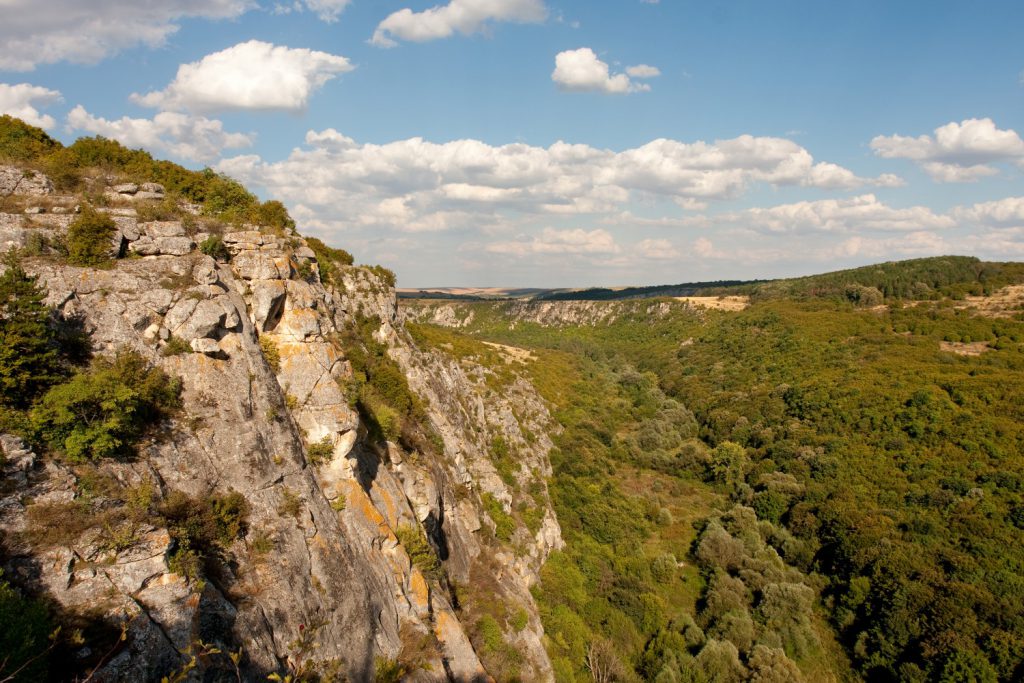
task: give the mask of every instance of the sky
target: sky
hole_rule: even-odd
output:
[[[353,252],[358,262],[383,264],[396,272],[400,286],[563,287],[666,284],[702,280],[786,277],[897,259],[964,253],[994,260],[1024,259],[1024,2],[889,0],[427,0],[0,0],[0,112],[21,117],[68,144],[83,135],[103,135],[193,168],[211,167],[246,184],[262,198],[283,200],[303,233]]]

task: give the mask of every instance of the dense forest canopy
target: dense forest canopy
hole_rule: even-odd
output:
[[[527,348],[538,355],[530,370],[566,430],[558,438],[552,492],[569,547],[549,562],[538,591],[561,680],[587,680],[595,666],[611,666],[620,680],[770,680],[1013,681],[1024,675],[1024,346],[1024,316],[1018,302],[997,313],[961,303],[1023,279],[1021,263],[989,264],[964,256],[884,264],[795,280],[762,283],[751,290],[753,305],[741,312],[694,310],[673,301],[669,314],[653,315],[648,301],[626,305],[611,323],[550,326],[514,319],[509,304],[458,304],[474,314],[462,334]]]

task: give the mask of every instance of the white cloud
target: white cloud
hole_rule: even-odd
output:
[[[625,69],[628,76],[641,79],[653,78],[661,75],[661,71],[656,67],[644,64],[639,64],[641,65],[630,66]]]
[[[392,47],[396,45],[396,39],[415,42],[422,42],[451,37],[455,33],[467,35],[483,31],[493,22],[539,23],[546,19],[548,12],[543,0],[451,0],[447,5],[434,7],[420,12],[414,12],[407,7],[388,15],[376,28],[370,43],[380,47]]]
[[[878,231],[918,231],[924,229],[937,229],[954,227],[956,223],[951,217],[934,213],[931,209],[921,206],[905,208],[893,208],[881,202],[872,193],[846,199],[829,199],[814,201],[805,201],[765,208],[754,208],[738,213],[724,214],[719,220],[745,225],[760,230],[776,233],[808,231],[837,232]]]
[[[47,129],[53,128],[57,123],[52,116],[41,113],[38,109],[62,100],[61,94],[57,91],[46,88],[25,83],[13,85],[0,83],[0,114],[6,114],[19,118],[32,125]]]
[[[525,256],[546,255],[607,255],[619,253],[621,250],[610,233],[602,228],[589,231],[581,229],[558,230],[546,227],[539,235],[515,241],[496,242],[486,246],[485,250],[492,253],[521,257]]]
[[[332,129],[307,132],[306,144],[281,161],[267,162],[254,154],[223,160],[217,168],[255,187],[262,187],[292,206],[304,206],[318,227],[362,226],[405,231],[480,229],[527,220],[580,217],[610,225],[636,202],[670,202],[688,210],[703,210],[706,203],[740,196],[749,185],[834,187],[834,176],[842,175],[844,188],[876,182],[830,166],[831,172],[823,174],[808,150],[786,139],[743,136],[729,140],[687,143],[664,139],[619,152],[560,141],[546,148],[516,143],[496,147],[473,139],[436,143],[414,138],[382,144],[362,144]]]
[[[934,136],[924,135],[915,138],[897,135],[875,137],[871,142],[871,147],[878,156],[885,158],[903,158],[915,161],[937,182],[970,182],[999,172],[989,164],[1000,162],[1016,162],[1024,167],[1024,140],[1012,129],[1000,130],[990,118],[952,122],[935,129]]]
[[[204,112],[239,109],[303,111],[311,95],[328,81],[354,68],[347,58],[302,48],[298,49],[252,40],[206,56],[198,62],[181,65],[174,80],[167,88],[144,95],[133,94],[131,99],[138,104],[169,110],[185,110]]]
[[[1004,199],[975,204],[972,206],[955,208],[952,213],[959,221],[969,224],[1001,228],[1016,227],[1024,228],[1024,197],[1009,197]]]
[[[296,12],[308,11],[312,12],[321,20],[327,23],[333,23],[337,21],[341,14],[352,0],[294,0],[289,4],[283,4],[279,3],[274,6],[273,13],[281,15]]]
[[[660,73],[656,68],[645,65],[626,68],[627,73],[611,74],[607,63],[600,60],[592,49],[587,46],[578,49],[564,51],[557,54],[555,60],[555,68],[551,75],[552,80],[564,91],[575,92],[600,92],[610,94],[622,94],[650,90],[650,86],[636,83],[630,79],[630,75],[639,78],[649,78]],[[626,75],[632,70],[638,70],[642,75],[632,74]]]
[[[38,65],[66,61],[81,63],[94,63],[121,50],[141,45],[160,47],[179,27],[176,21],[186,18],[220,19],[237,17],[256,4],[251,0],[162,0],[158,2],[141,2],[133,0],[3,0],[0,4],[3,19],[0,23],[0,70],[29,71]]]
[[[219,157],[225,149],[235,149],[252,145],[252,140],[248,135],[225,132],[221,121],[172,112],[160,112],[152,119],[123,117],[117,120],[109,120],[93,116],[80,105],[69,112],[67,121],[69,129],[78,130],[114,139],[129,147],[135,148],[140,147],[153,152],[164,153],[180,159],[209,162]]]
[[[671,260],[680,258],[680,253],[670,241],[666,239],[644,239],[635,245],[635,250],[637,254],[646,259],[655,260]]]

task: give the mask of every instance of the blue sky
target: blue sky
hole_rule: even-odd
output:
[[[98,133],[196,168],[210,165],[287,204],[303,231],[352,251],[361,262],[381,262],[397,272],[401,286],[588,286],[795,275],[886,260],[950,252],[1006,260],[1024,258],[1024,43],[1024,2],[748,2],[489,0],[164,0],[160,2],[73,0],[1,0],[0,17],[0,111],[24,117],[65,141]]]

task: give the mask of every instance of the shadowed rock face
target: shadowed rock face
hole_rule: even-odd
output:
[[[487,570],[498,599],[529,613],[528,627],[505,635],[524,654],[523,680],[551,680],[551,668],[541,643],[542,629],[529,589],[549,551],[561,545],[559,528],[545,491],[535,503],[544,506],[543,526],[535,535],[518,522],[512,544],[499,543],[484,528],[492,526],[479,497],[488,492],[510,511],[515,498],[488,458],[488,445],[497,434],[518,448],[521,481],[550,474],[547,410],[528,383],[519,379],[501,397],[486,387],[487,369],[416,348],[398,317],[394,292],[369,270],[342,266],[344,288],[327,288],[319,281],[315,259],[300,237],[267,235],[256,229],[224,235],[231,263],[221,264],[195,250],[205,234],[190,235],[179,222],[141,223],[121,208],[112,256],[124,247],[138,255],[106,271],[69,267],[52,258],[25,259],[25,265],[48,288],[48,302],[64,315],[82,317],[98,354],[129,347],[183,381],[183,410],[128,463],[105,462],[100,468],[125,485],[147,481],[163,494],[176,489],[198,497],[233,489],[251,504],[247,537],[232,544],[216,574],[203,584],[186,581],[167,566],[172,542],[165,528],[143,527],[126,549],[110,550],[90,531],[66,545],[8,547],[8,577],[49,595],[69,612],[90,610],[112,622],[128,617],[128,639],[99,672],[103,681],[155,680],[186,661],[180,653],[198,639],[243,652],[244,675],[256,681],[284,667],[303,631],[317,644],[310,657],[318,661],[341,660],[352,681],[371,679],[377,658],[402,659],[418,641],[420,668],[410,680],[485,680],[488,674],[468,635],[467,611],[453,608],[447,581],[423,576],[394,532],[404,526],[423,528],[452,582],[463,583]],[[409,453],[396,444],[371,444],[348,390],[353,374],[340,333],[354,326],[356,314],[380,319],[376,335],[406,374],[444,448],[440,453]],[[9,537],[26,526],[26,503],[69,501],[74,497],[74,472],[54,460],[35,458],[21,445],[5,437],[5,479],[18,473],[19,489],[0,498],[0,527]],[[34,229],[60,235],[68,221],[26,227],[19,216],[0,215],[4,241],[16,244]],[[307,459],[307,445],[325,441],[331,445],[331,456],[314,467]],[[193,351],[165,356],[162,350],[177,339]],[[277,349],[276,371],[266,359],[265,348]],[[271,541],[271,549],[254,550],[256,537]],[[283,512],[285,499],[299,501]]]

